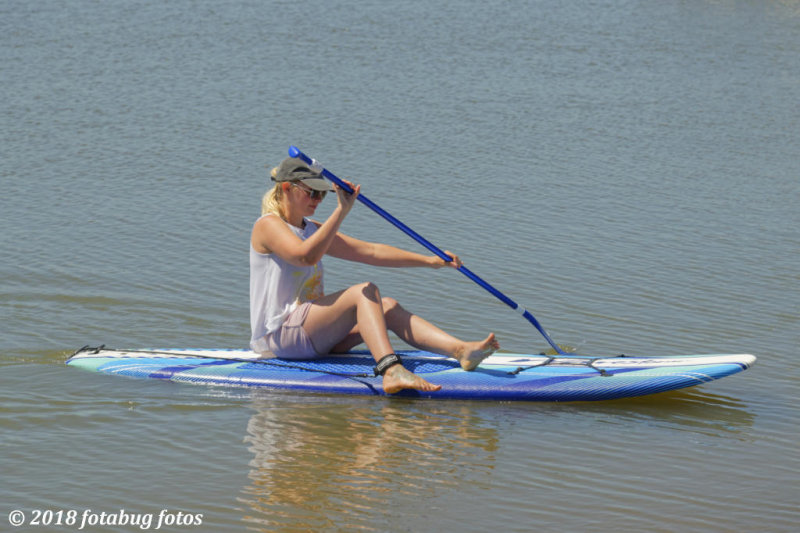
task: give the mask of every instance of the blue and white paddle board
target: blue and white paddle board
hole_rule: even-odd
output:
[[[754,364],[757,357],[747,354],[669,356],[665,357],[642,357],[622,356],[603,358],[572,356],[549,356],[501,353],[487,357],[475,371],[465,372],[455,360],[422,351],[400,351],[404,366],[443,388],[435,392],[402,391],[394,396],[431,398],[518,401],[594,401],[639,396],[695,386],[743,371]],[[249,350],[168,349],[156,350],[125,350],[83,347],[65,362],[71,366],[102,373],[207,385],[261,387],[307,392],[364,395],[384,395],[381,378],[373,375],[374,360],[367,352],[356,352],[311,360],[266,359]]]

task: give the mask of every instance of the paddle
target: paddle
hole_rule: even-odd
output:
[[[541,334],[554,350],[561,355],[569,355],[553,341],[535,317],[526,309],[520,306],[511,299],[462,265],[458,267],[459,271],[527,319]],[[449,262],[453,259],[437,247],[363,195],[359,194],[357,199],[439,257],[445,261]],[[315,160],[307,156],[295,146],[289,146],[288,155],[300,159],[318,171],[325,177],[349,193],[353,192],[352,188],[339,178],[323,167]]]

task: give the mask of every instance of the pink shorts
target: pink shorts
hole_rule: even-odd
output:
[[[279,358],[292,359],[304,359],[320,357],[313,345],[310,338],[302,326],[311,308],[311,303],[307,302],[300,305],[293,311],[289,315],[279,329],[263,337],[268,349]]]

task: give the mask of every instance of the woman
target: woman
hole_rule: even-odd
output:
[[[262,215],[255,223],[251,234],[250,265],[251,347],[261,353],[271,352],[281,358],[311,358],[334,352],[346,352],[360,343],[365,343],[376,361],[376,374],[382,375],[384,392],[391,394],[404,389],[435,391],[441,388],[408,371],[393,351],[387,331],[391,330],[405,342],[417,348],[453,357],[468,371],[500,347],[492,333],[481,341],[465,342],[450,335],[423,319],[407,311],[394,299],[382,297],[374,284],[367,282],[327,295],[323,292],[323,255],[384,267],[457,267],[462,264],[458,257],[448,252],[453,261],[446,262],[437,256],[426,256],[382,244],[362,241],[340,233],[339,228],[358,196],[360,187],[347,182],[353,189],[352,195],[338,187],[331,188],[322,176],[298,158],[287,158],[271,172],[275,185],[262,199]],[[338,205],[326,221],[321,224],[309,219],[328,191],[336,191]]]

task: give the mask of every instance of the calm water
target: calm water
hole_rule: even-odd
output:
[[[800,318],[800,2],[792,0],[497,2],[303,2],[71,2],[6,0],[0,6],[0,529],[7,530],[11,511],[65,510],[152,515],[202,514],[202,525],[161,527],[170,531],[455,531],[791,531],[800,520],[798,430]],[[458,252],[471,269],[532,311],[557,341],[591,354],[755,353],[760,362],[746,373],[689,390],[633,400],[586,404],[513,404],[328,397],[179,385],[90,374],[62,365],[70,352],[88,343],[122,347],[243,347],[249,338],[247,238],[267,182],[264,166],[276,164],[294,143],[339,175],[362,183],[366,195],[441,247]],[[373,269],[329,260],[328,290],[368,279],[418,312],[464,338],[495,330],[505,350],[539,352],[547,345],[532,326],[457,272]],[[362,206],[349,215],[344,230],[356,236],[419,249],[415,243]],[[78,530],[77,524],[21,530]],[[93,530],[140,531],[131,524]]]

